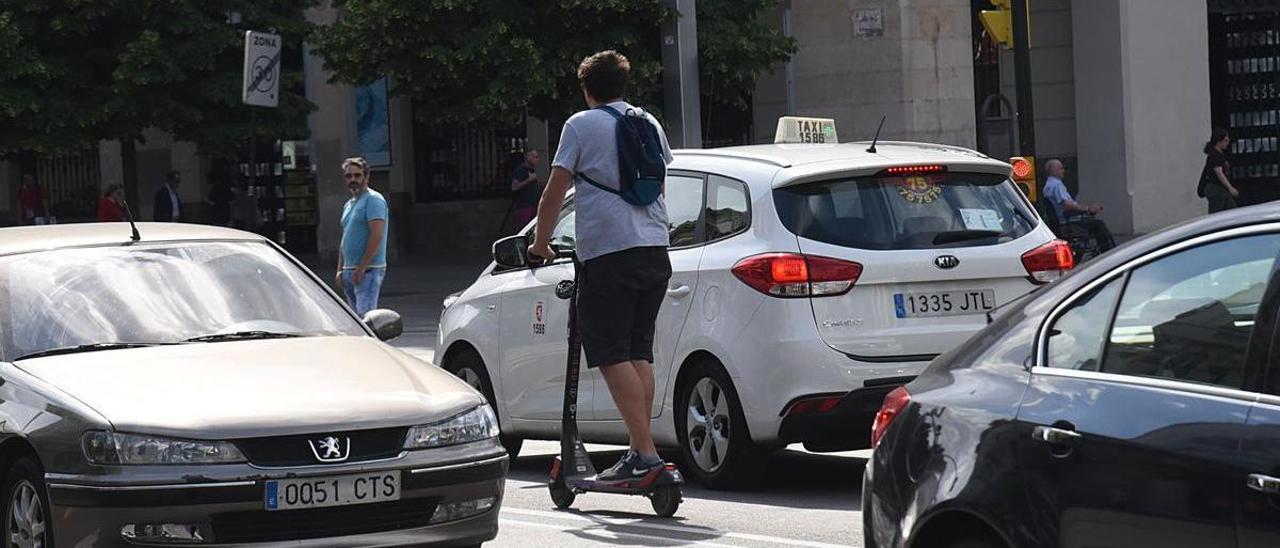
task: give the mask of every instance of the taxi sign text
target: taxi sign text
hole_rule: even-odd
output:
[[[779,119],[775,137],[775,143],[838,143],[834,120],[829,118],[813,118],[785,116]]]

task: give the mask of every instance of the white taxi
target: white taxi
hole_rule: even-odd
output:
[[[712,486],[730,486],[750,472],[766,452],[798,441],[813,451],[868,448],[870,424],[885,394],[915,377],[932,358],[958,345],[987,323],[986,312],[1055,279],[1074,266],[1070,249],[1054,236],[1010,178],[1010,165],[967,149],[935,144],[895,142],[837,144],[831,120],[782,119],[776,144],[676,151],[666,181],[673,273],[656,328],[653,430],[658,444],[681,448],[685,472]],[[440,323],[437,351],[440,364],[486,394],[497,411],[506,445],[514,457],[522,439],[559,439],[565,375],[567,302],[555,297],[556,283],[573,278],[571,261],[530,269],[491,264],[468,289],[447,299]],[[627,430],[597,370],[585,370],[578,399],[579,429],[587,442],[626,443]],[[567,200],[552,238],[554,243],[571,246],[574,241],[574,202]]]

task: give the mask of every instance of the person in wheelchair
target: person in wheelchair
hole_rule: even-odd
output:
[[[1079,240],[1082,236],[1092,238],[1097,244],[1099,254],[1115,247],[1115,241],[1105,223],[1094,216],[1103,209],[1099,204],[1082,204],[1074,200],[1062,180],[1066,170],[1063,162],[1057,159],[1049,159],[1045,165],[1045,170],[1048,175],[1043,192],[1049,215],[1053,216],[1051,226],[1056,235],[1068,241]]]

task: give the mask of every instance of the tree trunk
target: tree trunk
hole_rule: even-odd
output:
[[[132,135],[120,140],[121,146],[122,175],[126,201],[134,220],[142,220],[140,207],[141,203],[139,196],[136,156],[136,140]]]

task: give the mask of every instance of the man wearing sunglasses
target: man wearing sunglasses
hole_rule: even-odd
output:
[[[369,168],[365,159],[358,157],[345,160],[342,165],[345,181],[353,197],[344,205],[341,220],[343,229],[336,280],[342,288],[350,306],[362,317],[370,310],[377,308],[380,289],[386,273],[386,237],[389,214],[387,203],[383,195],[369,187]]]

